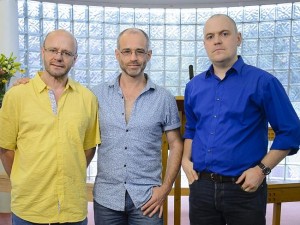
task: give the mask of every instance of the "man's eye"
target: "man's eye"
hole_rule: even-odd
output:
[[[129,50],[125,50],[121,52],[125,54],[130,54],[132,52]]]
[[[71,52],[63,51],[62,53],[63,55],[71,57],[73,54]]]
[[[139,54],[145,54],[146,53],[145,50],[140,49],[139,51],[139,49],[135,51]]]
[[[55,49],[49,49],[48,51],[52,53],[56,53],[59,52]]]

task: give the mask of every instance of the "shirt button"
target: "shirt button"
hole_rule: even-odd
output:
[[[126,164],[123,166],[126,167]]]
[[[124,113],[121,114],[124,115]]]
[[[211,149],[206,150],[209,152],[211,152]]]
[[[216,101],[219,101],[220,99],[221,98],[216,98]]]
[[[218,116],[216,115],[212,116],[215,118]]]
[[[127,132],[130,130],[126,129],[126,133]]]
[[[127,148],[128,147],[125,147],[125,151]]]

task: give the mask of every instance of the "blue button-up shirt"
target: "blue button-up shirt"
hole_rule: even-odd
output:
[[[249,168],[257,165],[267,152],[268,140],[268,121],[276,134],[271,149],[287,150],[291,149],[291,154],[295,154],[299,148],[300,140],[300,124],[299,119],[292,106],[284,89],[278,80],[272,75],[262,70],[244,63],[241,56],[236,63],[227,72],[225,77],[222,81],[214,74],[212,65],[208,71],[206,71],[195,77],[187,84],[185,94],[185,111],[187,120],[185,130],[184,138],[192,139],[192,161],[194,165],[194,169],[198,171],[208,171],[229,176],[237,176]]]
[[[94,188],[94,197],[95,201],[104,206],[111,209],[121,211],[125,211],[125,192],[127,190],[137,209],[150,199],[152,192],[152,187],[161,185],[161,138],[164,131],[176,129],[180,127],[180,121],[175,97],[163,88],[156,85],[148,78],[146,86],[135,102],[128,122],[126,125],[124,99],[119,84],[119,76],[114,82],[101,84],[92,89],[98,98],[99,104],[99,117],[102,143],[98,150],[98,166],[97,175]]]

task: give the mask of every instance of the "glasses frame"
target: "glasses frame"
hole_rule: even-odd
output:
[[[77,54],[75,53],[70,52],[66,50],[64,50],[58,51],[58,49],[49,47],[50,48],[43,47],[45,52],[53,56],[57,56],[55,55],[59,54],[64,58],[70,59],[77,56]]]
[[[148,52],[150,51],[143,49],[135,49],[135,50],[124,48],[126,49],[119,50],[120,53],[125,57],[131,57],[131,56],[133,53],[133,51],[136,56],[141,58],[150,53]]]

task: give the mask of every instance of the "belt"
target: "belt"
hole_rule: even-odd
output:
[[[234,177],[228,176],[223,176],[215,173],[203,172],[197,172],[198,177],[201,179],[211,180],[211,181],[219,183],[224,183],[229,182],[234,183],[238,180],[239,176]]]

